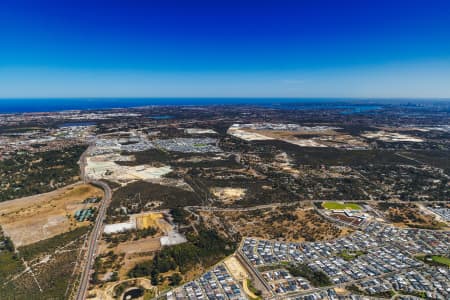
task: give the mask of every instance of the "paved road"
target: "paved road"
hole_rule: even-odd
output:
[[[264,279],[259,271],[255,270],[251,263],[248,259],[242,252],[242,246],[244,239],[242,239],[242,241],[240,245],[239,244],[239,248],[236,252],[236,256],[239,261],[244,267],[251,275],[252,278],[256,281],[255,285],[259,288],[263,287],[262,293],[265,298],[271,297],[273,295],[272,290],[269,284]]]
[[[238,211],[242,212],[245,211],[249,211],[272,208],[279,207],[293,206],[297,205],[308,204],[306,203],[312,204],[316,202],[322,202],[333,201],[342,202],[359,203],[374,204],[384,202],[396,203],[413,204],[435,204],[448,203],[448,200],[436,201],[413,201],[391,200],[384,200],[386,201],[378,200],[368,200],[370,199],[362,200],[323,200],[325,199],[307,200],[305,199],[291,202],[266,204],[247,207],[232,207],[228,208],[211,206],[185,206],[184,209],[190,211],[188,212],[194,213],[193,210],[211,211],[218,212],[233,212]]]
[[[78,162],[80,169],[80,178],[85,182],[89,181],[88,180],[88,179],[85,172],[87,161],[87,156],[90,151],[92,147],[92,145],[88,145],[90,146],[82,153]]]
[[[105,182],[99,181],[90,181],[85,172],[86,160],[86,156],[89,150],[89,148],[80,158],[81,177],[84,182],[93,184],[103,189],[105,194],[100,206],[98,215],[93,229],[89,237],[87,254],[85,258],[85,265],[83,269],[79,287],[76,296],[76,300],[82,300],[86,299],[87,290],[89,285],[90,272],[93,265],[98,244],[99,238],[100,240],[104,220],[106,216],[106,211],[111,201],[112,193],[111,189]],[[292,206],[303,202],[330,201],[328,200],[303,200],[303,201],[287,203],[275,203],[250,207],[240,208],[222,208],[207,206],[193,206],[185,207],[185,209],[191,211],[197,209],[211,211],[246,211],[285,206]],[[343,200],[346,202],[367,202],[365,203],[377,202],[368,199],[364,200]],[[244,256],[238,251],[239,258],[247,265],[249,265]],[[264,284],[265,282],[258,277],[258,272],[255,272],[258,279]],[[434,201],[426,203],[435,203],[444,202],[446,201]],[[394,201],[401,204],[403,202],[412,203],[407,201]],[[268,291],[271,289],[265,286]],[[420,201],[413,203],[421,203]]]
[[[77,292],[76,296],[76,300],[82,300],[86,299],[87,290],[89,285],[90,273],[92,267],[94,262],[99,239],[100,239],[104,220],[106,216],[106,212],[109,205],[111,201],[112,196],[112,192],[110,187],[104,182],[100,181],[92,181],[87,177],[85,173],[86,161],[86,157],[90,149],[90,146],[81,156],[79,161],[81,173],[81,179],[86,183],[90,183],[103,189],[104,191],[104,196],[101,202],[96,220],[93,228],[90,234],[88,241],[88,247],[87,252],[85,258],[85,264],[83,268],[79,286]]]
[[[103,222],[105,218],[107,209],[110,203],[112,194],[110,187],[106,183],[99,181],[93,181],[92,184],[102,188],[104,190],[105,194],[100,207],[94,227],[90,235],[88,242],[88,248],[85,260],[86,263],[82,272],[82,274],[76,297],[77,300],[82,300],[86,299],[87,289],[89,285],[90,271],[93,265],[95,259],[95,255],[97,248],[99,239],[100,239],[103,226]]]

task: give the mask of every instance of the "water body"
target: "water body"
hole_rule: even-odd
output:
[[[92,126],[97,124],[94,122],[71,122],[69,123],[65,123],[58,125],[59,128],[64,127],[69,127],[86,126]]]
[[[340,102],[315,102],[317,103],[309,102],[302,102],[298,103],[294,103],[263,105],[267,107],[290,110],[342,110],[342,113],[345,114],[360,113],[380,109],[384,106],[380,105],[357,103],[348,103],[348,104]]]
[[[217,98],[58,98],[47,99],[40,98],[36,99],[0,99],[0,113],[50,112],[68,110],[110,109],[119,108],[125,108],[155,105],[163,106],[178,105],[239,105],[237,104],[272,106],[273,108],[298,109],[301,107],[309,107],[309,109],[317,109],[321,107],[326,107],[330,108],[329,104],[342,105],[349,105],[361,107],[365,105],[369,106],[377,104],[404,104],[413,102],[424,103],[438,102],[438,100],[420,100],[398,99],[393,100],[385,99],[375,100],[377,99],[363,99],[323,98]],[[439,102],[450,101],[447,99]]]
[[[135,299],[143,296],[143,290],[139,288],[135,288],[137,289],[132,289],[126,292],[123,297],[123,300],[126,300]]]
[[[125,108],[156,105],[161,106],[188,105],[192,105],[196,106],[201,105],[246,104],[273,103],[283,102],[283,99],[270,99],[226,98],[117,98],[75,98],[47,99],[39,98],[37,99],[0,99],[0,113],[15,113],[38,112],[51,112],[69,110],[93,110],[104,109]]]
[[[372,105],[363,105],[359,106],[355,106],[344,108],[344,111],[340,112],[343,114],[354,114],[361,113],[378,110],[382,108],[382,106]]]
[[[165,115],[159,115],[157,116],[149,116],[148,118],[155,120],[164,120],[173,119],[174,117],[175,116]]]

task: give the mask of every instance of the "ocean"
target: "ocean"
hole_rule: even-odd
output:
[[[338,108],[349,108],[351,112],[353,107],[360,107],[354,112],[378,109],[380,104],[404,103],[413,102],[416,100],[398,99],[393,100],[383,99],[378,100],[370,99],[318,98],[58,98],[45,99],[43,98],[38,98],[34,99],[0,99],[0,114],[11,113],[44,112],[51,112],[67,110],[111,109],[118,108],[125,108],[156,105],[166,106],[169,105],[192,105],[196,106],[203,105],[260,105],[283,109],[302,109]]]

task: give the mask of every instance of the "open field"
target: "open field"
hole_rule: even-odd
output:
[[[448,266],[449,268],[450,266],[450,258],[442,256],[438,256],[434,255],[436,256],[432,256],[432,260],[437,263]]]
[[[237,200],[241,199],[245,196],[246,192],[246,189],[242,188],[220,187],[213,187],[215,188],[211,188],[211,193],[216,197],[222,202],[225,204],[232,204]]]
[[[420,256],[416,256],[416,258],[429,264],[434,265],[441,266],[445,266],[450,267],[450,258],[445,256],[437,255],[418,255]]]
[[[324,219],[312,209],[296,209],[291,207],[282,208],[278,208],[247,211],[214,212],[214,216],[211,212],[201,211],[199,214],[206,219],[207,224],[219,231],[226,232],[232,235],[234,234],[265,239],[273,239],[283,241],[301,242],[302,241],[312,241],[330,239],[345,235],[351,232],[347,229],[342,229],[336,226],[332,223]]]
[[[344,148],[366,149],[368,146],[366,142],[361,138],[340,132],[337,132],[338,127],[318,126],[311,127],[307,126],[299,126],[295,124],[234,124],[229,128],[228,133],[238,138],[248,141],[264,141],[274,140],[281,141],[302,147],[327,148],[325,147]]]
[[[241,282],[242,281],[248,278],[249,278],[249,274],[239,261],[235,256],[230,256],[230,257],[224,260],[224,263],[227,268],[230,272],[231,275],[237,280]]]
[[[159,250],[161,247],[160,238],[158,237],[148,237],[134,241],[130,241],[122,243],[119,244],[116,248],[116,252],[121,253],[131,254],[136,253],[144,253],[146,252]]]
[[[164,219],[163,213],[159,212],[150,212],[152,213],[147,213],[137,214],[132,216],[136,221],[136,226],[138,230],[142,229],[146,229],[152,227],[160,229],[163,233],[166,233],[172,230],[172,226]]]
[[[447,224],[444,222],[439,222],[435,216],[435,215],[430,213],[426,214],[425,211],[414,204],[396,203],[378,202],[378,208],[383,211],[387,219],[392,222],[397,226],[402,227],[407,227],[429,229],[443,229],[447,227]]]
[[[124,184],[138,180],[159,180],[162,176],[171,172],[171,168],[165,165],[159,166],[145,165],[129,166],[120,164],[115,162],[125,162],[134,161],[135,157],[131,155],[108,154],[106,155],[99,155],[87,158],[86,174],[89,178],[98,179],[106,179],[120,184]]]
[[[14,299],[18,300],[39,299],[68,299],[72,291],[76,274],[75,269],[76,263],[79,258],[81,247],[85,239],[87,231],[87,227],[81,227],[74,230],[30,245],[19,247],[19,253],[20,259],[4,257],[0,256],[0,278],[4,284],[0,284],[0,299]],[[3,272],[7,271],[8,279],[1,278]],[[27,263],[28,268],[26,268],[21,259]]]
[[[330,210],[345,210],[343,209],[352,210],[359,210],[363,209],[359,205],[355,203],[350,203],[336,202],[326,201],[328,202],[324,202],[321,204],[323,208]]]
[[[6,235],[10,236],[17,248],[18,247],[34,243],[57,235],[71,230],[78,227],[87,225],[87,222],[78,222],[73,218],[74,212],[89,205],[81,203],[88,197],[103,197],[103,191],[93,186],[78,183],[47,193],[9,201],[0,203],[0,222]]]
[[[422,142],[425,140],[412,136],[395,132],[377,131],[379,132],[368,132],[360,135],[367,138],[372,139],[378,139],[385,142]]]

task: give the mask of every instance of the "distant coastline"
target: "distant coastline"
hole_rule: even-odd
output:
[[[425,104],[449,102],[450,104],[450,99],[374,99],[340,98],[48,98],[6,99],[0,99],[0,114],[26,113],[47,112],[53,112],[71,110],[87,110],[110,109],[129,108],[147,106],[174,106],[178,105],[182,106],[223,105],[260,105],[277,107],[282,108],[282,107],[317,104],[323,105],[335,103],[357,105],[389,104],[400,103]]]

